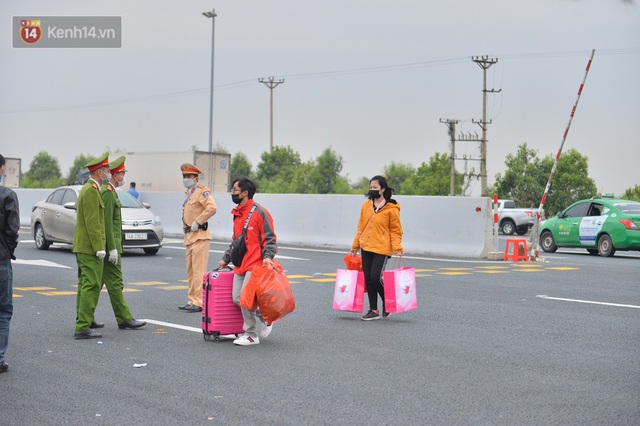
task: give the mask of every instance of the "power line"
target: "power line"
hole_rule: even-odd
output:
[[[284,78],[291,79],[325,78],[378,72],[395,71],[423,67],[451,65],[468,61],[468,56],[464,57],[415,62],[391,65],[364,67],[338,70],[291,74],[280,75]],[[41,107],[1,110],[0,114],[8,114],[42,112],[71,110],[151,101],[176,97],[193,95],[208,92],[210,87],[202,88],[123,99],[62,106]],[[582,50],[580,51],[548,52],[528,53],[516,53],[493,55],[502,58],[517,59],[561,58],[565,57],[584,56],[585,52],[590,55],[591,50]],[[613,55],[629,55],[640,54],[640,48],[615,48],[599,50],[598,55],[608,56]],[[232,89],[254,85],[256,78],[222,84],[214,86],[218,90]]]

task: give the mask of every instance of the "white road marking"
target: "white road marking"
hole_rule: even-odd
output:
[[[176,324],[160,321],[149,319],[141,319],[141,321],[145,321],[148,323],[154,324],[166,327],[179,329],[189,331],[200,333],[202,333],[202,328],[193,327]]]
[[[310,259],[295,257],[285,256],[278,254],[277,254],[275,259],[277,260],[281,259],[294,260],[304,260],[306,261]],[[186,247],[183,246],[179,247],[167,246],[163,246],[163,249],[172,249],[185,251]],[[210,253],[215,253],[224,254],[226,250],[209,250]]]
[[[166,327],[179,329],[187,331],[195,332],[201,334],[203,332],[202,328],[193,327],[176,324],[160,321],[149,319],[142,319],[142,321],[146,321],[148,323],[154,324]],[[220,335],[219,338],[226,340],[235,339],[238,337],[235,335]]]
[[[593,301],[573,299],[553,297],[550,297],[546,295],[538,295],[535,297],[551,300],[563,301],[580,303],[591,304],[603,305],[607,306],[620,307],[633,308],[640,309],[640,306],[635,305],[623,304],[612,303]]]
[[[39,266],[59,268],[72,269],[71,267],[63,265],[53,262],[45,260],[29,260],[18,259],[11,261],[15,264],[22,264],[26,265]]]

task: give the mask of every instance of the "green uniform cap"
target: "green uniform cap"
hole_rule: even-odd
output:
[[[89,171],[90,172],[92,172],[102,167],[109,166],[108,155],[108,153],[104,153],[102,156],[94,158],[88,162],[85,166]]]
[[[127,171],[125,169],[124,163],[126,158],[125,156],[122,156],[109,163],[109,167],[112,175],[123,171]]]

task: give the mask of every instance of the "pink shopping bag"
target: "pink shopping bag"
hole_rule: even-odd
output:
[[[364,275],[362,271],[337,269],[334,293],[333,309],[342,311],[357,312],[362,313],[364,305],[364,287],[365,289]]]
[[[417,309],[417,300],[415,274],[415,268],[406,266],[394,270],[384,271],[383,275],[384,285],[385,307],[386,311],[392,313],[399,313]]]

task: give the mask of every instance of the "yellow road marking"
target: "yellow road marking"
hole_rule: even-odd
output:
[[[454,276],[471,275],[474,273],[487,274],[504,274],[512,272],[520,272],[524,273],[537,272],[543,272],[548,270],[559,271],[570,271],[581,269],[577,267],[559,266],[554,266],[546,267],[543,265],[527,262],[504,265],[479,266],[472,268],[460,267],[462,268],[450,268],[428,269],[425,268],[415,269],[416,274],[416,278],[430,277],[434,274],[425,274],[419,272],[432,272],[438,275]],[[34,291],[38,294],[46,296],[62,296],[77,295],[77,291],[59,291],[55,287],[33,286],[25,286],[23,287],[14,287],[14,290],[27,292]],[[294,275],[287,276],[290,284],[299,284],[305,281],[325,283],[330,283],[335,282],[336,273],[324,273],[320,275],[328,278],[312,278],[319,275]],[[142,282],[129,282],[128,285],[135,286],[154,286],[159,289],[164,290],[183,290],[188,289],[188,285],[171,285],[167,282],[159,281],[144,281]],[[122,291],[128,293],[144,291],[142,289],[130,288],[126,288]],[[18,298],[24,297],[24,295],[14,293],[13,297]],[[71,287],[78,288],[77,284],[70,284]],[[105,286],[101,292],[108,293]],[[188,280],[179,280],[179,282],[188,283]]]
[[[440,268],[440,270],[449,271],[470,271],[474,269],[472,268]]]
[[[145,282],[130,282],[127,284],[138,286],[149,286],[162,285],[169,284],[168,282],[154,281],[147,281]]]
[[[77,295],[77,292],[75,291],[50,291],[48,292],[38,292],[38,294],[46,296],[56,296],[73,295]]]
[[[14,290],[25,291],[39,291],[52,290],[56,290],[56,288],[52,287],[37,287],[33,286],[35,287],[13,287]]]
[[[575,270],[577,270],[580,268],[572,267],[550,267],[546,269],[552,270],[565,271]]]

